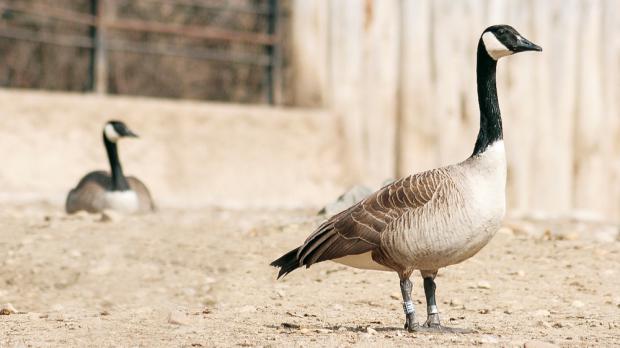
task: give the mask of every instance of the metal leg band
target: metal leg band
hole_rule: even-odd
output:
[[[435,314],[439,314],[438,309],[436,305],[431,305],[427,307],[427,313],[428,315]]]
[[[414,305],[412,301],[405,301],[407,302],[403,302],[403,309],[405,314],[411,314],[415,313],[415,310]]]

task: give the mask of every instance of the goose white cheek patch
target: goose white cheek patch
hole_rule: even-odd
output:
[[[488,54],[495,60],[497,60],[502,57],[510,55],[514,53],[505,46],[498,40],[494,34],[490,32],[483,33],[482,39]]]
[[[119,135],[111,124],[107,124],[104,129],[104,132],[107,139],[113,142],[116,142],[119,138],[120,137]]]

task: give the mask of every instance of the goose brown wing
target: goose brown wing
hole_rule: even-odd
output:
[[[140,211],[145,212],[155,211],[156,207],[153,200],[149,190],[144,183],[137,178],[132,176],[126,178],[128,182],[131,189],[137,194],[140,204]]]
[[[308,267],[314,263],[372,251],[381,246],[381,236],[388,226],[401,217],[407,212],[420,207],[429,202],[440,185],[447,177],[440,169],[421,173],[404,178],[389,184],[357,204],[327,220],[313,233],[297,251],[297,257],[299,264]]]
[[[101,171],[96,171],[90,173],[83,177],[75,188],[70,191],[67,197],[65,207],[67,213],[71,214],[81,210],[93,213],[99,212],[103,210],[105,206],[104,198],[104,194],[107,188],[111,186],[111,179],[108,173]]]

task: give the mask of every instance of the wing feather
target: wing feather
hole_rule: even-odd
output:
[[[105,203],[103,196],[106,190],[111,184],[111,179],[108,173],[101,171],[94,171],[83,177],[75,188],[70,191],[67,197],[65,207],[67,213],[71,214],[83,210],[92,213],[98,212],[104,209]]]
[[[408,212],[421,207],[433,199],[435,193],[444,181],[449,180],[449,176],[439,168],[435,170],[416,174],[394,182],[382,188],[365,199],[331,218],[319,226],[317,230],[308,237],[305,242],[297,251],[297,258],[299,266],[304,265],[308,267],[315,263],[376,250],[381,247],[381,237],[390,225],[406,217]]]
[[[137,178],[132,176],[129,176],[126,178],[129,184],[131,189],[137,194],[139,200],[140,212],[150,212],[156,210],[156,206],[148,189],[144,183]]]

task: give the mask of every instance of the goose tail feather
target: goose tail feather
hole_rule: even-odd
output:
[[[290,251],[274,261],[269,265],[280,268],[277,279],[279,279],[284,276],[301,266],[297,257],[299,247]]]

